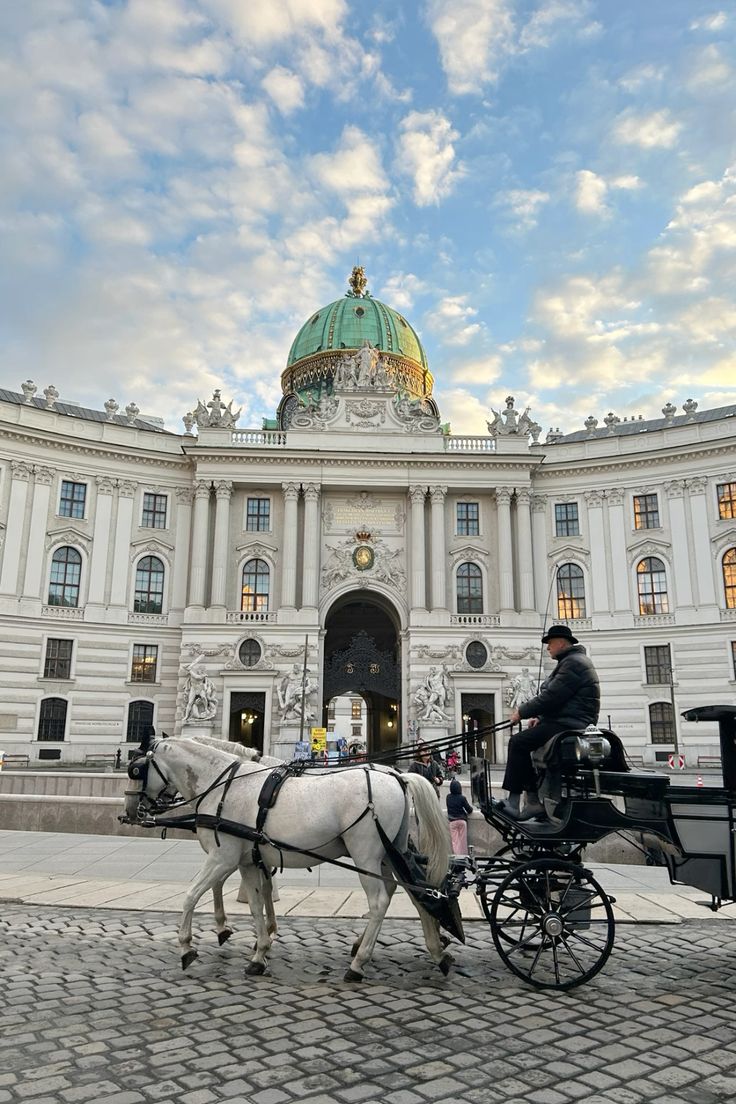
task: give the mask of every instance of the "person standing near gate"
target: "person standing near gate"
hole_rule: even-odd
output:
[[[452,850],[455,855],[468,855],[468,831],[467,827],[468,817],[472,812],[472,808],[463,794],[461,784],[458,779],[453,779],[450,784],[450,792],[446,797],[446,804],[451,836]]]
[[[597,722],[600,708],[600,689],[598,676],[590,659],[567,625],[553,625],[542,638],[551,658],[557,661],[557,667],[542,685],[538,694],[514,708],[510,716],[512,723],[528,718],[528,727],[510,738],[503,786],[510,796],[498,804],[505,814],[519,820],[525,820],[544,814],[544,808],[539,799],[535,772],[530,753],[541,747],[557,733],[570,729],[582,729]],[[519,808],[522,791],[527,793],[524,811]]]

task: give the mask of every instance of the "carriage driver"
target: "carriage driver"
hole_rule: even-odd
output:
[[[550,656],[558,665],[542,684],[539,693],[513,710],[510,716],[512,723],[528,718],[528,727],[510,738],[503,786],[510,796],[498,804],[505,814],[519,820],[526,820],[544,814],[544,808],[539,799],[535,772],[530,753],[541,747],[557,733],[570,729],[581,729],[597,723],[600,705],[599,679],[591,661],[567,625],[552,625],[542,639]],[[521,791],[527,792],[524,810],[520,810]]]

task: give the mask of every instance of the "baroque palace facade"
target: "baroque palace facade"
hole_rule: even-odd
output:
[[[332,730],[336,699],[350,700],[355,731],[374,752],[408,738],[464,734],[463,748],[503,762],[507,729],[481,742],[475,732],[508,716],[511,704],[531,693],[550,665],[539,649],[543,623],[565,620],[588,649],[602,677],[602,722],[619,731],[631,755],[651,764],[683,751],[690,765],[719,752],[716,726],[688,724],[679,711],[702,703],[733,703],[736,686],[736,406],[703,412],[688,400],[679,412],[669,403],[658,420],[588,419],[580,432],[547,434],[509,399],[482,436],[455,436],[442,424],[423,347],[407,320],[366,292],[362,270],[355,269],[347,296],[313,313],[295,338],[282,379],[284,396],[275,419],[261,429],[243,430],[218,392],[185,418],[182,436],[110,400],[102,412],[84,409],[27,380],[18,392],[0,390],[0,747],[8,754],[73,763],[133,746],[147,723],[172,734],[206,732],[288,757],[313,726]]]

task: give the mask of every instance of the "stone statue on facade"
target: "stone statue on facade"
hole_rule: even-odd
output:
[[[512,435],[531,436],[535,445],[538,441],[542,427],[533,421],[529,415],[529,406],[520,415],[514,406],[515,400],[513,396],[507,396],[505,411],[499,412],[492,408],[494,419],[486,424],[491,437]]]
[[[193,414],[194,420],[199,428],[223,428],[230,429],[234,428],[241,413],[242,407],[233,413],[232,406],[233,399],[226,405],[222,402],[220,389],[216,389],[213,393],[213,397],[206,405],[199,400]]]
[[[214,686],[205,669],[203,663],[204,658],[200,653],[190,664],[182,666],[182,670],[187,676],[185,689],[186,701],[183,720],[183,724],[197,724],[214,719],[216,714],[218,701]]]
[[[294,664],[291,673],[284,676],[277,690],[277,696],[282,715],[282,721],[301,720],[302,716],[302,701],[304,705],[304,722],[313,720],[315,715],[308,702],[309,697],[317,690],[317,681],[309,675],[309,671],[302,671],[298,664]]]
[[[521,705],[535,696],[537,691],[536,686],[536,681],[532,678],[528,667],[522,667],[521,673],[513,678],[511,680],[506,692],[506,700],[509,707],[512,711],[516,709]]]
[[[449,719],[446,711],[446,707],[452,692],[446,672],[444,667],[433,666],[422,684],[414,695],[414,704],[417,710],[418,719],[423,722],[446,723]]]
[[[333,376],[333,384],[336,388],[352,390],[381,390],[390,389],[392,385],[385,365],[378,350],[365,339],[355,354],[346,353],[338,359]]]
[[[395,413],[404,424],[407,431],[421,430],[426,432],[439,429],[439,418],[435,413],[431,403],[421,398],[413,398],[406,394],[397,395],[394,405]]]

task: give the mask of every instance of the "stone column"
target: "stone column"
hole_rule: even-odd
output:
[[[23,461],[11,461],[12,476],[2,569],[0,573],[0,592],[15,596],[17,592],[19,568],[23,537],[28,486],[33,466]]]
[[[297,530],[299,485],[290,482],[282,484],[282,489],[284,501],[284,522],[282,552],[282,581],[281,606],[290,609],[296,608],[297,550]]]
[[[48,523],[48,516],[50,489],[54,474],[53,470],[45,467],[34,467],[34,487],[32,501],[31,518],[26,557],[25,575],[23,587],[23,596],[37,599],[41,597],[41,575],[46,534]]]
[[[670,529],[672,536],[672,555],[675,590],[674,601],[670,600],[670,612],[674,613],[676,607],[693,607],[693,593],[691,580],[684,493],[685,487],[685,480],[672,480],[663,485],[669,501]]]
[[[534,591],[534,574],[532,552],[531,518],[530,514],[531,492],[526,488],[516,490],[518,551],[520,583],[520,602],[521,610],[525,612],[531,612],[535,610]]]
[[[189,606],[204,609],[209,525],[209,509],[211,490],[211,483],[207,480],[197,480],[195,484],[194,497],[194,511],[191,546],[191,562],[189,596]]]
[[[104,605],[106,580],[110,537],[110,528],[115,480],[106,476],[96,476],[95,480],[97,489],[94,521],[92,550],[90,558],[88,600],[88,604]]]
[[[233,482],[226,480],[218,480],[215,485],[216,504],[211,593],[210,605],[224,610],[226,603],[226,593],[227,575],[230,558],[229,554],[230,505],[233,488]]]
[[[118,485],[118,510],[116,528],[110,601],[111,605],[125,606],[127,602],[127,592],[130,569],[130,549],[134,499],[137,483],[130,481],[121,481]]]
[[[411,577],[410,589],[411,605],[412,609],[426,609],[425,546],[425,520],[424,516],[426,489],[421,486],[410,486],[409,491],[411,518],[411,563],[410,567]]]
[[[316,608],[318,604],[319,582],[320,529],[319,518],[319,511],[321,491],[319,485],[310,483],[303,486],[305,507],[304,518],[304,526],[302,594],[302,607]]]
[[[430,488],[431,512],[431,572],[432,610],[447,610],[446,581],[445,501],[447,488],[443,486],[434,486]]]
[[[547,536],[547,495],[534,493],[531,497],[532,517],[533,551],[533,568],[537,610],[543,614],[546,610],[546,606],[549,589],[549,582]]]
[[[592,613],[609,613],[606,559],[606,547],[603,517],[603,494],[598,491],[589,491],[583,493],[587,504],[588,523],[591,554],[592,602]]]
[[[714,574],[714,564],[710,544],[710,532],[706,494],[707,480],[702,477],[694,477],[687,480],[689,492],[692,530],[696,573],[696,589],[698,606],[713,605],[718,603]]]
[[[191,529],[191,522],[193,493],[191,489],[181,487],[176,489],[177,512],[176,517],[175,544],[172,587],[171,592],[171,606],[175,609],[183,609],[187,603],[186,589],[189,566],[189,544]]]
[[[631,606],[627,552],[626,544],[627,524],[624,511],[625,493],[624,488],[611,488],[607,494],[611,565],[613,584],[613,610],[619,612],[631,612]]]
[[[496,487],[495,494],[497,506],[497,526],[499,586],[500,596],[500,609],[502,613],[515,612],[514,595],[513,555],[510,508],[512,489],[508,487]]]

